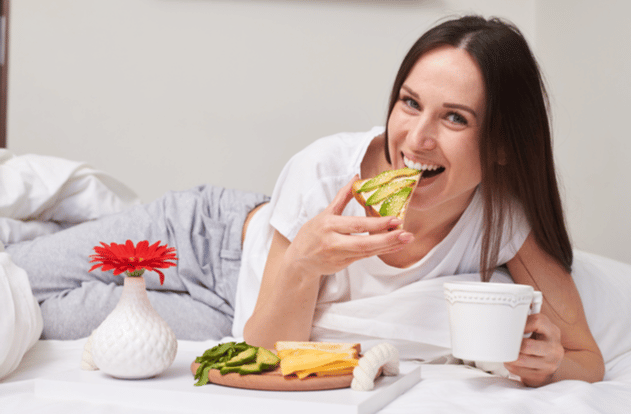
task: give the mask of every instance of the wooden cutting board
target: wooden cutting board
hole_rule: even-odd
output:
[[[223,375],[216,369],[209,370],[209,382],[216,384],[231,387],[257,390],[276,391],[308,391],[337,389],[350,387],[353,378],[353,374],[337,376],[321,377],[309,377],[302,379],[290,376],[285,378],[281,373],[280,366],[277,369],[259,374],[241,375],[237,373],[230,373]],[[194,376],[200,364],[193,361],[191,365],[191,371]]]

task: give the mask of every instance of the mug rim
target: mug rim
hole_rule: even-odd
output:
[[[452,282],[445,282],[443,285],[444,289],[450,291],[454,291],[484,293],[497,293],[520,294],[532,293],[536,291],[532,286],[523,284],[508,283],[488,282],[466,281],[456,281]]]

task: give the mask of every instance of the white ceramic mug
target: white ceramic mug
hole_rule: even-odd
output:
[[[452,353],[454,357],[465,360],[487,362],[508,362],[518,359],[522,339],[531,334],[524,334],[527,315],[541,312],[542,294],[527,285],[504,283],[474,282],[444,282],[444,292],[449,312]]]

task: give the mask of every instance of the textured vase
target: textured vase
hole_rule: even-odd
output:
[[[150,378],[163,372],[173,363],[177,350],[177,342],[174,332],[151,305],[148,299],[144,277],[127,277],[124,281],[124,287],[120,300],[113,311],[93,333],[91,348],[92,357],[95,365],[104,372],[116,378],[131,379]]]

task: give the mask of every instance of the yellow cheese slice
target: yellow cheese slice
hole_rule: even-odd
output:
[[[343,375],[347,374],[352,373],[354,369],[358,364],[358,359],[350,359],[348,360],[344,360],[336,361],[317,367],[310,369],[303,370],[295,372],[298,378],[302,379],[312,374],[314,374],[319,377],[328,376]]]
[[[351,360],[355,360],[354,355],[348,352],[340,353],[334,353],[325,351],[306,349],[300,349],[298,350],[291,350],[280,352],[281,362],[280,363],[282,375],[288,375],[300,371],[312,370],[316,368],[325,366],[325,365],[339,361]]]

